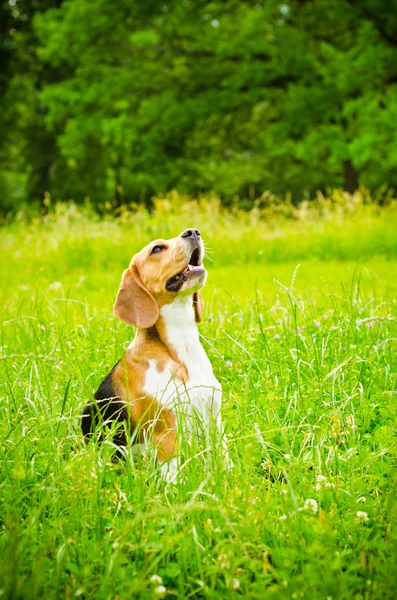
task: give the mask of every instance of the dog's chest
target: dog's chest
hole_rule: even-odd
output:
[[[171,360],[165,365],[160,365],[155,359],[151,359],[145,378],[144,393],[156,398],[157,402],[161,405],[177,412],[181,409],[185,412],[191,414],[193,408],[199,412],[207,422],[211,414],[216,417],[220,410],[221,392],[221,386],[214,376],[212,366],[200,342],[196,326],[193,323],[182,328],[168,323],[167,332],[167,337],[170,345],[175,351],[178,361]],[[188,373],[188,379],[184,381],[182,377],[182,371],[181,365],[185,366]]]

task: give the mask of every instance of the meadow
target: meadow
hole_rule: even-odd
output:
[[[298,208],[264,201],[249,212],[223,210],[215,198],[192,202],[175,194],[155,202],[153,211],[120,212],[117,218],[95,216],[89,207],[76,208],[73,204],[49,207],[48,214],[34,217],[22,214],[4,224],[0,232],[1,261],[0,446],[0,599],[75,598],[120,600],[135,598],[297,598],[329,600],[395,598],[397,586],[396,426],[397,422],[397,204],[391,201],[381,208],[363,195],[334,194]],[[84,444],[78,419],[83,407],[135,334],[112,314],[112,306],[122,272],[135,252],[152,239],[172,237],[191,225],[200,230],[207,247],[208,282],[203,291],[204,319],[199,331],[223,390],[223,415],[233,469],[223,469],[220,448],[182,445],[182,476],[176,485],[164,483],[151,451],[138,458],[127,452],[124,461],[114,461],[110,435],[104,445]]]

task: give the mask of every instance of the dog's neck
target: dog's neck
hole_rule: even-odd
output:
[[[191,294],[187,296],[177,297],[173,303],[165,305],[160,309],[160,316],[166,329],[169,330],[177,328],[183,330],[189,328],[190,333],[192,328],[197,332],[197,326],[195,320],[195,316]]]
[[[190,355],[196,351],[198,345],[201,346],[196,322],[194,309],[191,295],[176,298],[173,303],[165,305],[160,308],[160,315],[158,321],[151,327],[147,329],[139,329],[133,344],[134,347],[139,344],[148,342],[161,345],[174,360],[185,363],[188,359]]]
[[[130,349],[135,360],[142,360],[145,356],[155,360],[155,370],[162,372],[167,366],[183,380],[188,380],[196,385],[202,385],[219,388],[219,384],[214,377],[211,364],[201,343],[195,316],[192,296],[175,299],[174,303],[161,307],[160,312],[160,317],[154,326],[147,329],[139,329],[136,337]]]
[[[186,367],[190,381],[210,381],[213,376],[211,365],[201,344],[191,296],[176,299],[172,304],[164,306],[160,309],[160,313],[164,326],[164,334],[168,351],[173,358],[178,364],[182,364]]]

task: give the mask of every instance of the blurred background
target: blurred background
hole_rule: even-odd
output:
[[[191,195],[214,193],[226,205],[250,206],[266,191],[296,202],[311,198],[316,191],[340,187],[352,193],[361,185],[373,192],[397,186],[397,5],[389,0],[284,0],[247,1],[167,0],[3,0],[0,6],[0,132],[0,211],[4,214],[27,204],[57,201],[89,202],[100,210],[137,202],[149,206],[154,195],[174,190]]]

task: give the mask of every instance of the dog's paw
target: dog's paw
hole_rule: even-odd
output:
[[[224,456],[224,460],[227,471],[233,469],[235,465],[233,461],[230,457],[228,453],[227,451]]]
[[[168,483],[174,484],[178,483],[178,462],[175,458],[166,462],[161,465],[161,473],[164,480]]]

